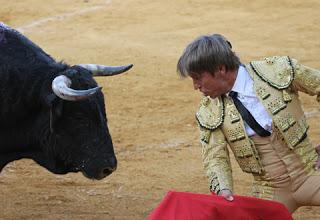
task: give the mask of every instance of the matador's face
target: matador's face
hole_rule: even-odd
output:
[[[194,73],[190,74],[191,79],[192,77],[194,88],[195,90],[199,90],[205,96],[210,96],[211,98],[215,98],[227,93],[232,87],[233,85],[233,81],[230,85],[231,79],[230,81],[232,73],[227,73],[224,66],[222,67],[224,68],[220,68],[214,73],[205,72],[198,74]]]

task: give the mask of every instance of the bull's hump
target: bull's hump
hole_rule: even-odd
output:
[[[6,30],[10,29],[7,25],[1,22],[0,23],[0,29],[6,29]]]
[[[5,35],[4,31],[9,29],[9,27],[3,23],[0,22],[0,43],[5,43],[6,42]]]

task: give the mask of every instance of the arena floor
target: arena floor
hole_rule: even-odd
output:
[[[58,60],[63,60],[71,64],[84,63],[96,63],[112,65],[135,64],[134,68],[124,75],[106,78],[97,78],[106,97],[109,124],[119,162],[117,171],[109,177],[100,181],[90,181],[80,174],[53,175],[30,160],[21,160],[9,164],[0,175],[0,219],[105,219],[126,220],[145,219],[169,190],[208,193],[207,181],[202,168],[197,126],[194,117],[200,96],[192,87],[191,80],[179,78],[176,72],[176,62],[185,46],[199,34],[222,33],[233,43],[233,47],[244,62],[272,55],[289,55],[299,60],[306,65],[319,69],[320,41],[320,2],[316,0],[262,0],[258,1],[242,0],[164,0],[160,1],[140,0],[55,0],[48,1],[36,0],[0,0],[0,21],[18,29]],[[311,126],[310,137],[314,143],[320,143],[319,107],[314,98],[303,95],[301,97]],[[235,192],[245,196],[249,190],[251,177],[242,173],[238,167],[234,165]],[[315,207],[302,207],[294,215],[295,219],[320,219],[320,209]]]

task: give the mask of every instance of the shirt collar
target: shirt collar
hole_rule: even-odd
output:
[[[237,77],[234,84],[232,89],[230,90],[236,92],[240,94],[247,95],[249,95],[251,90],[252,86],[250,82],[252,82],[252,80],[249,74],[246,69],[243,65],[240,65],[238,69],[238,72]]]

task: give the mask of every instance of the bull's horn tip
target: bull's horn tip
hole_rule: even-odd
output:
[[[131,69],[134,65],[133,64],[129,64],[127,67],[127,70]]]

